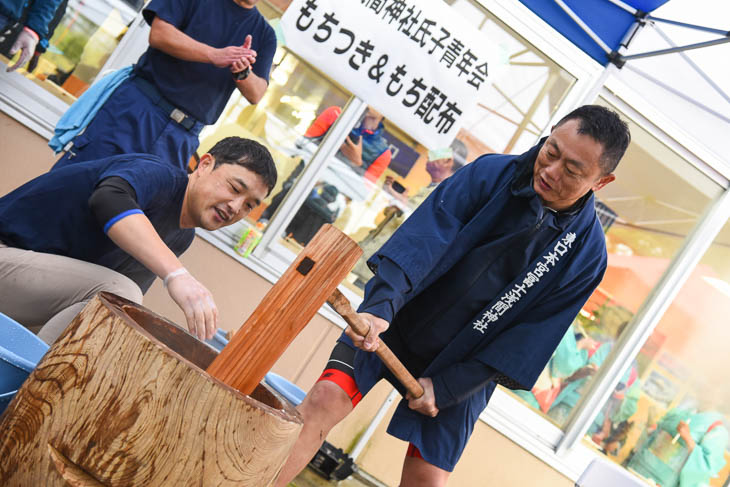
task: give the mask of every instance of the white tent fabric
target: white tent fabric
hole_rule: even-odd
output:
[[[628,85],[689,135],[703,144],[730,168],[730,152],[727,146],[730,129],[730,42],[703,48],[645,58],[629,60],[615,76]],[[717,39],[718,35],[663,23],[648,22],[630,45],[625,55],[681,46]],[[722,29],[730,30],[730,6],[714,0],[704,0],[693,2],[686,0],[673,0],[653,12],[653,16]]]

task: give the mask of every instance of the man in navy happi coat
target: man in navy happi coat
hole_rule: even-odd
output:
[[[477,420],[498,383],[513,389],[530,389],[576,315],[603,277],[607,261],[604,233],[595,213],[593,193],[615,179],[613,171],[630,143],[628,127],[614,112],[595,105],[578,108],[560,121],[547,138],[522,155],[484,155],[443,182],[368,262],[375,275],[367,285],[360,315],[371,327],[365,338],[348,328],[335,347],[323,374],[299,407],[306,425],[276,485],[284,485],[310,460],[331,428],[344,418],[379,379],[385,378],[404,394],[387,432],[410,443],[403,468],[401,486],[443,486],[460,457]],[[410,397],[373,353],[381,339],[388,345],[420,383],[425,393],[419,398]]]

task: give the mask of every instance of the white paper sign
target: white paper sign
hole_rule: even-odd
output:
[[[480,33],[461,18],[443,0],[293,0],[281,20],[287,47],[373,107],[426,147],[432,149],[448,146],[455,137],[467,112],[475,108],[479,90],[486,84],[493,51]]]

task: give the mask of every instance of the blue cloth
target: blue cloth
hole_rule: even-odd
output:
[[[24,24],[35,32],[41,38],[47,37],[48,33],[48,26],[62,0],[0,0],[0,14],[14,22],[24,19]]]
[[[392,326],[382,337],[398,356],[406,356],[404,363],[410,369],[409,359],[419,354],[442,330],[448,341],[434,358],[428,357],[419,376],[433,378],[435,391],[440,377],[449,377],[451,388],[459,388],[458,375],[450,372],[468,365],[483,364],[483,384],[461,402],[441,410],[435,419],[410,410],[404,400],[398,407],[388,429],[390,434],[416,445],[427,462],[449,471],[455,466],[479,416],[498,382],[512,388],[530,389],[580,309],[602,278],[607,262],[604,235],[595,213],[593,195],[588,195],[574,211],[546,214],[530,184],[526,186],[516,183],[534,163],[540,144],[521,156],[487,155],[466,166],[442,183],[370,260],[369,264],[380,273],[379,264],[389,260],[399,268],[403,278],[396,281],[388,300],[373,294],[370,283],[360,309],[388,319],[388,310],[395,314]],[[457,308],[469,304],[469,314],[473,312],[473,300],[484,306],[470,317],[461,310],[441,314],[442,301],[436,301],[422,315],[435,317],[428,327],[439,331],[420,337],[416,334],[408,335],[408,340],[400,340],[411,326],[424,331],[420,324],[400,319],[399,312],[477,249],[490,242],[507,253],[494,260],[478,273],[463,298],[456,297]],[[358,351],[355,358],[355,377],[361,392],[366,392],[382,377],[395,382],[374,354]],[[556,254],[560,257],[545,267],[546,256]],[[513,239],[529,228],[537,232]],[[530,239],[540,240],[540,246],[530,246]],[[519,285],[521,289],[517,301],[512,300]],[[474,385],[474,377],[463,382]],[[512,303],[506,310],[500,303]],[[453,280],[457,288],[464,284]]]
[[[169,23],[193,39],[216,48],[221,48],[233,45],[243,45],[246,35],[252,35],[252,47],[258,54],[252,69],[254,73],[268,81],[271,65],[276,48],[276,37],[273,29],[255,7],[250,9],[242,8],[231,0],[153,0],[142,13],[150,25],[155,16]],[[151,47],[139,59],[135,72],[144,79],[153,82],[166,99],[185,112],[205,124],[212,124],[217,120],[236,87],[229,68],[219,68],[207,63],[196,63],[180,60]]]
[[[137,203],[165,242],[174,244],[178,253],[192,243],[194,229],[179,229],[179,219],[188,179],[186,173],[152,155],[142,154],[129,154],[75,164],[46,173],[28,182],[0,199],[0,240],[13,247],[65,256],[105,266],[132,278],[144,292],[154,280],[155,275],[119,248],[106,234],[89,207],[88,200],[97,185],[106,178],[116,176],[128,182],[135,191]]]
[[[187,130],[169,117],[144,94],[133,81],[134,73],[132,77],[122,82],[102,106],[84,131],[73,139],[73,147],[62,156],[53,167],[54,170],[75,163],[99,159],[114,155],[134,153],[143,153],[152,154],[180,169],[186,168],[188,161],[199,145],[198,133]]]
[[[61,152],[64,148],[79,132],[85,128],[118,86],[129,77],[132,71],[132,66],[118,70],[105,76],[94,83],[68,109],[59,120],[54,130],[54,135],[48,145],[57,153]]]

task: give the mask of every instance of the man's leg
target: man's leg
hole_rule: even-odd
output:
[[[284,487],[309,463],[323,443],[329,431],[349,414],[362,397],[355,383],[353,373],[353,366],[355,351],[350,347],[339,342],[334,348],[324,372],[297,408],[303,418],[304,426],[276,482],[276,487]]]
[[[138,286],[125,276],[105,267],[62,256],[7,247],[0,244],[0,312],[9,316],[33,331],[41,330],[38,336],[47,343],[53,343],[76,315],[95,294],[101,291],[111,292],[137,303],[142,303],[142,294]]]
[[[422,458],[417,448],[410,444],[404,461],[400,485],[400,487],[442,487],[446,485],[450,472],[446,471],[427,462]]]

